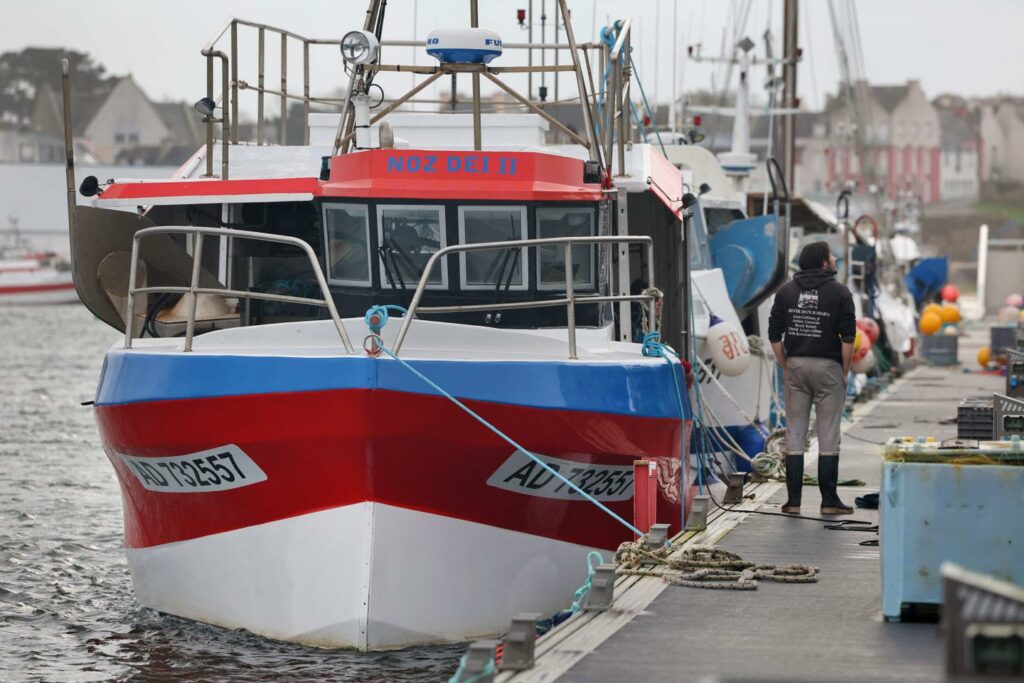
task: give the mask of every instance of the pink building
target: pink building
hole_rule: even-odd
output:
[[[901,193],[912,193],[925,203],[937,201],[941,198],[941,129],[938,111],[927,98],[918,81],[912,80],[900,86],[871,86],[864,82],[857,83],[852,93],[829,98],[826,104],[829,144],[826,150],[826,186],[835,190],[852,181],[863,191],[866,182],[873,182],[885,190],[890,199]],[[868,151],[867,161],[873,169],[861,168],[855,143],[858,125],[867,125],[869,133],[865,141]],[[851,105],[855,97],[858,106]]]

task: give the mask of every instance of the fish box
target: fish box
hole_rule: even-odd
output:
[[[929,336],[924,336],[921,340],[921,354],[930,365],[954,365],[958,363],[958,336],[937,334]]]
[[[880,537],[883,616],[889,621],[899,621],[909,608],[941,605],[944,598],[939,568],[944,561],[951,561],[976,572],[990,575],[1024,586],[1024,456],[1020,443],[984,441],[978,449],[942,449],[939,444],[892,440],[886,447],[880,499]]]

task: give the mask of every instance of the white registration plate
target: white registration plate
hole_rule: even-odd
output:
[[[617,466],[583,463],[536,454],[545,463],[589,495],[602,502],[612,502],[632,499],[633,494],[633,466]],[[565,482],[521,452],[516,451],[488,478],[487,485],[532,496],[569,500],[579,500],[583,497]]]
[[[143,487],[151,491],[179,493],[223,491],[242,487],[267,480],[267,476],[251,458],[238,447],[232,444],[195,453],[165,457],[140,457],[122,454],[117,454]]]

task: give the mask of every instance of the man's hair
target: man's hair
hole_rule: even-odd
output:
[[[807,270],[821,268],[831,255],[831,249],[828,243],[824,241],[817,241],[804,246],[800,253],[798,262],[801,270]]]

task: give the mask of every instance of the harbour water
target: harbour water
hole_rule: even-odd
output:
[[[0,405],[0,681],[161,681],[184,680],[235,681],[437,681],[452,674],[465,647],[461,645],[432,647],[377,653],[323,650],[270,641],[250,634],[198,624],[139,607],[134,600],[130,576],[123,554],[121,504],[116,478],[100,446],[91,408],[80,403],[92,400],[104,352],[120,335],[92,317],[82,306],[0,308],[0,384],[8,393]]]

